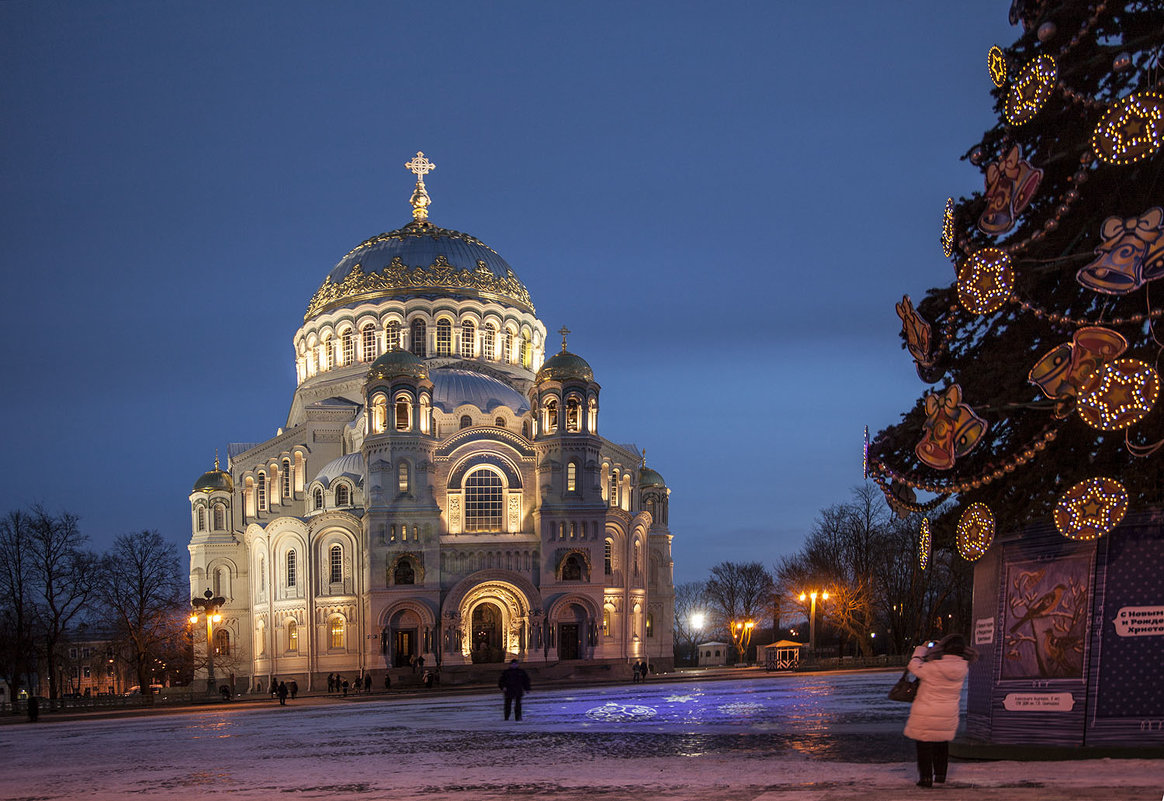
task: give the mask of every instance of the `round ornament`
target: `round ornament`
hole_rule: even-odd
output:
[[[930,561],[932,544],[930,526],[928,518],[923,518],[921,525],[918,558],[920,570],[926,570]]]
[[[1065,537],[1075,540],[1094,540],[1109,532],[1122,521],[1128,507],[1128,494],[1122,484],[1115,479],[1104,477],[1093,477],[1074,485],[1060,496],[1053,513],[1056,526]]]
[[[970,151],[969,158],[970,162],[976,166],[981,164],[985,160],[986,156],[984,149],[980,146],[976,146]]]
[[[954,251],[955,242],[954,219],[954,202],[952,198],[947,198],[943,215],[941,240],[943,252],[947,258],[951,257]]]
[[[1132,63],[1131,54],[1125,51],[1117,54],[1113,60],[1112,67],[1113,71],[1119,72],[1128,69]]]
[[[1048,55],[1041,55],[1026,63],[1009,89],[1005,103],[1004,111],[1007,121],[1014,125],[1021,125],[1033,118],[1048,100],[1057,80],[1057,69],[1053,58]]]
[[[1000,87],[1005,84],[1006,78],[1007,68],[1005,56],[1001,48],[996,45],[991,47],[988,53],[988,71],[994,85]]]
[[[1037,36],[1040,42],[1046,42],[1053,38],[1057,32],[1057,27],[1054,22],[1048,21],[1040,25],[1037,31]]]
[[[987,550],[993,541],[995,530],[995,522],[992,512],[985,504],[977,502],[970,505],[963,513],[958,523],[956,539],[958,550],[961,556],[969,561],[973,561],[981,557]]]
[[[970,255],[959,267],[957,281],[957,292],[959,301],[966,310],[975,314],[985,314],[993,312],[1002,307],[1010,297],[1013,286],[1010,256],[1006,252],[996,248],[983,248]]]
[[[1117,359],[1104,366],[1092,391],[1078,398],[1077,409],[1081,418],[1089,425],[1104,432],[1124,429],[1142,420],[1152,409],[1159,395],[1160,379],[1155,369],[1142,361],[1131,359]]]
[[[1091,137],[1091,146],[1097,157],[1108,164],[1123,165],[1131,164],[1152,156],[1160,149],[1162,136],[1164,132],[1164,95],[1149,90],[1130,95],[1114,103],[1099,122]]]

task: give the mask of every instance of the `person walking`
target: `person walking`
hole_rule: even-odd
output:
[[[342,697],[347,697],[349,688],[349,680],[345,679],[340,680],[342,692]],[[336,678],[339,679],[338,673]]]
[[[955,735],[959,724],[961,692],[968,673],[968,664],[978,657],[976,651],[967,645],[962,635],[950,634],[937,643],[920,644],[914,651],[907,669],[921,681],[904,730],[904,735],[916,741],[917,760],[919,777],[917,786],[926,788],[946,782],[948,770],[948,746]]]
[[[335,677],[333,673],[329,673],[327,680],[327,691],[329,694],[335,692]]]
[[[372,687],[372,677],[370,673],[366,673],[364,679],[364,687],[365,693],[371,693]]]
[[[277,688],[277,695],[280,705],[286,705],[286,703],[289,691],[285,682],[280,681]]]
[[[499,689],[504,691],[504,719],[508,721],[512,710],[515,720],[520,721],[522,717],[522,697],[525,692],[530,690],[530,680],[527,672],[520,667],[518,659],[512,659],[507,669],[501,673],[498,683]]]
[[[298,685],[296,680],[291,680],[289,687],[290,697],[293,701],[297,697],[298,689]]]
[[[384,689],[387,691],[391,689],[391,679],[390,674],[386,669],[384,679]]]

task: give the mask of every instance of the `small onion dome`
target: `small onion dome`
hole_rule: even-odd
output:
[[[218,491],[233,492],[233,483],[231,477],[226,473],[216,468],[203,474],[194,484],[193,491],[197,492],[212,493]]]
[[[570,379],[579,379],[590,383],[594,380],[592,368],[583,358],[564,350],[544,362],[535,379],[539,381],[547,380],[562,381]]]
[[[419,379],[427,379],[427,371],[422,360],[407,350],[397,349],[384,354],[374,361],[369,370],[368,381],[379,379],[385,380],[403,376]]]
[[[665,482],[661,475],[651,468],[645,466],[640,468],[639,477],[639,487],[650,487],[652,486],[665,487]]]

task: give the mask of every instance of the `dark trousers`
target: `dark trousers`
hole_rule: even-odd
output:
[[[521,720],[522,715],[521,694],[512,694],[506,691],[504,701],[504,719],[509,720],[512,708],[515,720]]]
[[[939,781],[944,781],[947,774],[949,743],[945,741],[934,742],[916,741],[917,758],[919,777],[922,781],[930,781],[936,777]]]

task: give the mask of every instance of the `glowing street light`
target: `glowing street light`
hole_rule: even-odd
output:
[[[739,654],[739,662],[745,661],[745,655],[749,646],[755,623],[751,618],[744,620],[734,620],[730,623],[729,628],[736,648]]]
[[[700,611],[696,611],[691,614],[689,619],[692,629],[696,631],[702,631],[706,621],[706,616],[704,612]]]
[[[220,596],[216,597],[211,590],[207,588],[203,598],[192,599],[192,605],[196,610],[189,618],[191,624],[197,624],[200,612],[205,616],[207,631],[207,650],[208,668],[207,693],[212,695],[217,692],[214,668],[213,624],[221,621],[222,617],[219,610],[225,602],[225,598]]]
[[[824,601],[829,600],[829,593],[826,591],[820,591],[814,590],[807,593],[803,592],[799,595],[799,600],[803,602],[807,600],[811,599],[811,604],[809,620],[810,624],[810,652],[815,653],[815,617],[816,603],[818,596]]]

